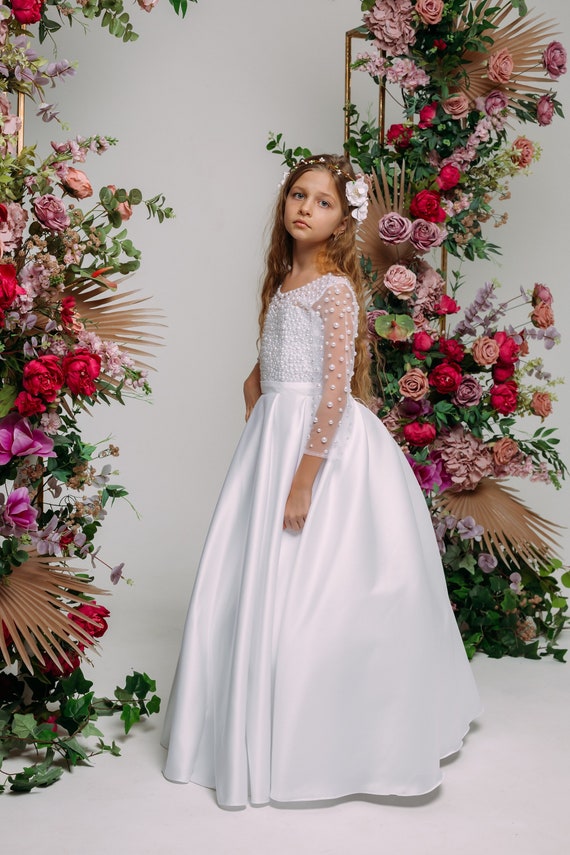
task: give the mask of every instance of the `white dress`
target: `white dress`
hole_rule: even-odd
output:
[[[441,782],[440,759],[458,750],[471,720],[480,713],[480,702],[449,600],[430,516],[418,484],[404,456],[379,419],[349,395],[357,307],[347,279],[328,274],[296,290],[276,293],[267,315],[260,348],[262,393],[245,427],[215,509],[192,596],[164,732],[168,754],[164,774],[170,780],[214,787],[221,806],[329,799],[351,794],[418,795],[434,789]],[[315,484],[309,514],[302,533],[283,532],[283,513],[293,476],[304,452],[325,457]]]

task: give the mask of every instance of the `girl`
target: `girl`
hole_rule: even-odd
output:
[[[247,422],[216,507],[195,584],[165,726],[168,755],[164,774],[168,779],[214,787],[220,806],[231,807],[267,803],[331,799],[354,793],[416,795],[433,790],[441,782],[440,759],[458,750],[470,722],[480,711],[479,699],[448,598],[437,545],[424,498],[406,459],[381,422],[354,397],[369,398],[369,365],[363,292],[355,240],[357,220],[363,218],[366,202],[364,178],[357,179],[344,158],[324,154],[300,162],[285,178],[277,203],[262,292],[260,357],[244,386]]]

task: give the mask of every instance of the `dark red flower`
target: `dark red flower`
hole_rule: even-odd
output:
[[[428,375],[429,382],[440,394],[451,394],[457,390],[461,382],[462,374],[460,366],[452,362],[442,362],[436,366]]]
[[[506,363],[513,363],[517,361],[520,351],[520,346],[513,338],[503,331],[499,331],[494,336],[495,341],[498,343],[500,349],[499,356],[499,362]]]
[[[11,4],[14,17],[20,24],[26,24],[35,23],[39,21],[41,17],[44,0],[12,0]]]
[[[96,390],[95,379],[99,376],[101,365],[101,360],[99,356],[84,348],[80,348],[66,355],[63,360],[62,365],[66,384],[73,396],[80,395],[90,396],[94,394]]]
[[[492,374],[493,380],[497,383],[502,383],[511,378],[515,371],[514,363],[508,363],[496,362],[492,368]]]
[[[438,315],[445,315],[457,313],[460,308],[456,301],[444,293],[434,307],[434,313]]]
[[[405,150],[410,146],[410,142],[413,135],[413,127],[401,124],[392,124],[387,130],[386,139],[387,143],[393,145],[396,149]]]
[[[413,334],[412,342],[412,346],[415,358],[424,359],[426,353],[430,350],[434,343],[434,339],[425,331],[420,331]]]
[[[441,206],[441,198],[438,192],[424,189],[418,192],[412,199],[410,205],[410,212],[413,217],[423,219],[432,222],[443,222],[447,216],[444,210]]]
[[[25,390],[35,397],[39,397],[48,402],[53,402],[56,398],[59,391],[63,385],[64,377],[58,358],[54,355],[47,354],[38,357],[25,365],[23,373],[23,385]]]
[[[436,39],[433,44],[438,50],[442,51],[446,50],[447,46],[447,44],[444,40],[440,39]]]
[[[75,297],[70,295],[63,298],[61,302],[61,319],[63,326],[68,328],[72,326],[74,309],[76,304]]]
[[[6,309],[10,307],[19,293],[21,293],[21,289],[17,282],[16,269],[14,265],[10,263],[4,263],[0,265],[0,309]]]
[[[499,413],[503,415],[508,415],[516,410],[518,398],[518,386],[516,382],[512,380],[508,380],[503,383],[498,383],[491,387],[490,394],[491,406]]]
[[[418,127],[421,129],[425,129],[431,127],[437,113],[438,106],[437,102],[432,102],[421,109],[419,113],[419,118]]]
[[[22,416],[27,417],[45,412],[46,408],[44,401],[40,398],[32,395],[25,391],[19,393],[14,402],[14,407]]]
[[[454,362],[460,362],[463,360],[465,353],[465,346],[463,345],[455,339],[451,338],[450,339],[440,338],[438,344],[440,352],[450,360]]]
[[[461,178],[461,174],[458,168],[451,164],[447,164],[442,167],[436,179],[436,182],[441,191],[445,191],[456,187]]]
[[[83,619],[76,614],[70,615],[71,619],[83,629],[88,634],[94,638],[99,638],[107,631],[108,625],[105,619],[110,616],[110,611],[105,607],[94,602],[82,604],[77,610],[80,613],[93,620],[93,623]]]
[[[72,649],[69,649],[65,652],[70,662],[66,662],[61,654],[56,654],[57,665],[51,658],[46,657],[45,664],[39,666],[42,673],[56,679],[69,676],[72,673],[80,666],[80,655]],[[83,645],[78,646],[83,650]]]
[[[403,431],[406,442],[417,447],[423,447],[432,443],[436,436],[436,429],[434,425],[430,423],[412,422],[404,426]]]

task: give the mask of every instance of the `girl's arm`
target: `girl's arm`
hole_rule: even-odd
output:
[[[259,362],[257,362],[249,375],[244,382],[243,391],[246,411],[245,415],[246,422],[249,418],[254,406],[261,395],[260,366]]]
[[[283,528],[293,531],[300,531],[304,526],[311,502],[313,485],[324,458],[305,454],[301,459],[293,480],[289,495],[286,503],[284,515]]]

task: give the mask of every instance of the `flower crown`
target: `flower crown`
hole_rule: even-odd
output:
[[[335,163],[330,161],[323,157],[318,158],[300,159],[293,167],[285,172],[280,186],[283,186],[292,172],[302,166],[311,165],[315,165],[324,166],[332,172],[345,178],[346,180],[345,190],[347,202],[352,209],[351,213],[353,218],[359,223],[366,219],[368,208],[368,185],[364,176],[360,173],[354,180],[351,175],[342,169]]]

